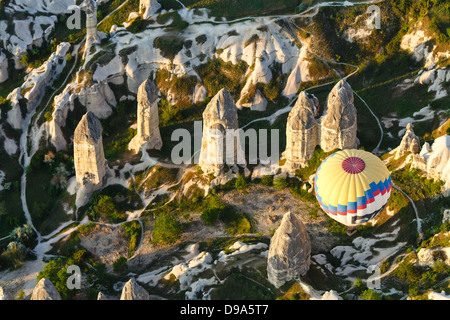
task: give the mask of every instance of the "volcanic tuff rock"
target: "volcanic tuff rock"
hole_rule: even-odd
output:
[[[103,130],[100,122],[92,112],[87,112],[82,118],[75,131],[74,138],[74,161],[77,181],[80,186],[92,185],[94,190],[98,189],[102,186],[104,178],[106,174],[107,164],[104,155],[102,136],[102,132]]]
[[[97,10],[98,6],[96,1],[94,0],[86,0],[81,4],[80,8],[86,11],[86,36],[87,34],[86,43],[86,48],[89,48],[91,44],[96,43],[100,40],[99,39],[97,31]]]
[[[295,105],[289,114],[286,132],[286,149],[283,155],[286,160],[283,170],[290,173],[297,169],[307,165],[307,161],[311,159],[315,149],[319,145],[326,153],[338,149],[349,149],[356,148],[358,144],[358,140],[356,135],[357,127],[357,116],[356,109],[353,103],[353,90],[345,80],[341,80],[332,90],[328,96],[323,116],[319,119],[317,119],[319,112],[319,104],[317,98],[313,96],[309,96],[305,92],[301,92]]]
[[[3,288],[3,287],[0,286],[0,301],[3,300],[11,300],[11,297],[7,294]]]
[[[135,279],[130,279],[125,285],[122,290],[120,300],[150,300],[150,296],[146,290],[141,286],[137,283]]]
[[[217,176],[224,167],[225,163],[232,164],[238,164],[238,156],[240,153],[239,137],[234,130],[238,130],[238,120],[237,109],[233,99],[229,91],[225,89],[221,89],[213,98],[207,106],[203,114],[203,132],[201,149],[199,163],[204,173],[213,173]],[[234,145],[231,151],[227,149],[225,140],[228,134],[228,139],[234,139]]]
[[[0,83],[5,82],[8,78],[9,77],[8,72],[8,60],[6,56],[2,51],[0,48]]]
[[[50,280],[46,278],[42,278],[35,287],[32,293],[31,300],[62,300],[60,295],[53,284]]]
[[[295,279],[304,274],[309,270],[310,264],[311,246],[310,239],[305,227],[302,222],[295,214],[289,212],[284,215],[280,226],[276,231],[271,240],[268,256],[268,264],[267,268],[268,278],[271,283],[278,288],[288,281]]]
[[[357,139],[356,135],[357,127],[357,112],[354,103],[353,91],[349,84],[344,80],[340,80],[329,94],[324,110],[324,114],[320,120],[321,122],[320,147],[326,152],[336,149],[352,149],[357,147]]]
[[[44,94],[47,86],[51,85],[56,78],[63,70],[66,64],[66,57],[70,47],[70,43],[66,42],[63,42],[57,46],[57,50],[51,55],[47,61],[42,64],[39,68],[34,69],[26,76],[25,81],[22,85],[14,90],[8,95],[7,99],[11,101],[12,108],[8,113],[7,120],[14,129],[21,129],[22,119],[22,114],[20,108],[19,101],[23,98],[27,100],[27,108],[29,112],[31,110],[37,105]]]
[[[162,145],[162,140],[159,129],[158,100],[159,102],[158,96],[159,90],[151,80],[149,79],[143,82],[139,88],[137,97],[138,101],[137,120],[137,134],[131,141],[128,149],[133,150],[137,153],[145,143],[147,149],[161,149]]]
[[[289,114],[286,131],[286,150],[284,155],[287,161],[286,160],[285,168],[289,170],[294,170],[305,165],[312,155],[318,142],[319,126],[315,118],[318,112],[319,106],[317,97],[309,96],[304,91],[300,93],[298,100]]]
[[[430,149],[426,149],[425,145],[419,155],[413,153],[413,160],[411,163],[411,168],[419,169],[426,173],[427,177],[430,179],[440,180],[444,182],[444,196],[450,196],[450,135],[445,135],[435,139],[435,140]]]
[[[140,11],[144,11],[143,15],[143,19],[147,19],[151,17],[153,15],[161,8],[161,4],[155,0],[140,0],[140,6],[139,4]]]
[[[408,123],[406,129],[407,129],[404,135],[400,144],[395,150],[395,154],[394,159],[398,159],[405,155],[405,154],[409,152],[414,153],[418,153],[420,150],[420,140],[415,134],[412,127],[411,123]]]

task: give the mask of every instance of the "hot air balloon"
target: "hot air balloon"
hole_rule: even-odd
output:
[[[347,233],[350,235],[354,234],[358,225],[365,223],[377,216],[383,210],[387,203],[391,194],[392,184],[390,173],[383,162],[378,157],[367,151],[350,149],[352,150],[341,150],[331,155],[322,162],[316,173],[315,180],[315,195],[321,207],[325,213],[333,219],[349,227]]]

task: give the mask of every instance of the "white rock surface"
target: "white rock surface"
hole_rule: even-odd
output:
[[[159,129],[159,119],[158,108],[159,96],[158,98],[159,90],[150,79],[143,82],[138,91],[137,130],[137,134],[131,141],[129,144],[129,149],[137,153],[144,144],[146,149],[155,149],[160,150],[162,147],[162,140]]]
[[[143,19],[148,19],[154,15],[161,7],[161,5],[158,1],[154,0],[140,0],[140,4],[139,7],[141,12],[144,11],[143,15]]]
[[[62,300],[60,295],[50,280],[46,278],[42,278],[37,284],[32,293],[31,300]]]
[[[0,49],[0,83],[2,83],[6,81],[9,77],[8,70],[8,60],[4,52]]]

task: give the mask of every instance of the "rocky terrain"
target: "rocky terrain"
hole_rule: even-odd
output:
[[[272,299],[449,299],[450,254],[449,250],[450,142],[449,119],[450,89],[450,6],[444,1],[277,1],[258,2],[245,0],[240,8],[228,1],[102,0],[25,1],[0,0],[0,300],[21,299],[41,300]],[[336,149],[362,148],[379,156],[390,170],[394,188],[386,208],[373,220],[357,228],[357,233],[349,238],[345,227],[330,219],[320,208],[314,194],[313,176],[321,162]],[[67,288],[68,268],[75,265],[81,268],[81,289]],[[381,29],[371,27],[369,5],[379,8]],[[172,152],[185,145],[182,163],[174,161]],[[269,152],[276,153],[277,161],[268,162]],[[80,26],[71,28],[79,12]],[[249,158],[248,151],[257,149],[256,157]]]

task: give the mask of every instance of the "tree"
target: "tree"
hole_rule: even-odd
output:
[[[15,228],[10,234],[12,238],[16,241],[28,246],[33,239],[34,231],[32,228],[30,223],[26,223],[28,224],[24,224],[21,228],[20,226]]]
[[[125,257],[121,256],[113,263],[113,268],[114,272],[119,273],[123,272],[124,271],[128,268],[127,261],[127,260]]]
[[[207,208],[202,214],[200,217],[203,222],[207,225],[209,226],[213,226],[216,222],[219,215],[219,210],[216,209],[218,208]]]
[[[25,259],[27,252],[27,250],[25,246],[21,243],[16,241],[13,241],[8,244],[7,248],[2,254],[10,264],[12,264],[13,268],[17,268],[21,266],[23,263]]]
[[[166,214],[156,219],[152,236],[152,242],[156,244],[160,244],[167,245],[175,243],[181,236],[182,227],[180,222],[176,217]]]

